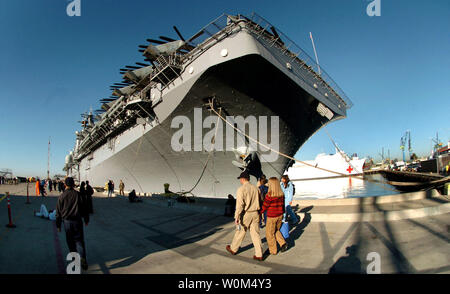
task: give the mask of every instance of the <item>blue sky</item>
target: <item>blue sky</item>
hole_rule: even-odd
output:
[[[171,26],[176,25],[185,36],[190,36],[222,13],[249,14],[254,11],[272,23],[314,57],[308,33],[313,32],[320,63],[354,103],[347,118],[329,125],[325,128],[344,151],[378,159],[382,147],[390,151],[392,157],[401,158],[400,138],[407,129],[411,131],[413,150],[420,155],[430,154],[431,139],[437,132],[445,144],[450,138],[450,2],[446,0],[421,1],[393,0],[381,0],[381,17],[369,17],[366,13],[367,0],[249,1],[139,1],[81,0],[81,17],[70,17],[65,13],[69,0],[1,0],[0,5],[0,139],[0,168],[12,168],[16,175],[46,175],[48,140],[51,136],[51,174],[61,173],[65,156],[74,145],[74,133],[79,127],[80,113],[99,106],[99,99],[110,96],[109,85],[120,80],[119,67],[143,61],[137,46],[145,43],[145,38],[156,38],[161,35],[176,37]],[[296,153],[299,159],[312,159],[319,152],[333,152],[333,147],[324,130],[320,130]]]

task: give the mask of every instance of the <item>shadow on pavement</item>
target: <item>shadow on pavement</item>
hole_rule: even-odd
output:
[[[362,274],[362,264],[360,260],[356,254],[358,249],[358,245],[353,245],[346,248],[346,256],[340,257],[333,266],[329,269],[329,274]]]
[[[300,210],[298,205],[294,208],[293,209],[294,213],[304,213],[304,216],[297,225],[290,225],[290,227],[289,238],[286,240],[288,244],[288,250],[296,246],[296,242],[301,236],[304,232],[306,227],[308,226],[311,221],[311,213],[309,213],[313,208],[313,206],[309,206],[301,209]],[[298,214],[297,217],[299,217]]]
[[[170,249],[174,249],[184,255],[188,254],[188,247],[223,230],[222,226],[233,221],[231,218],[205,212],[200,212],[167,207],[155,206],[151,200],[143,198],[143,203],[130,203],[125,197],[109,198],[94,198],[94,208],[95,214],[91,216],[93,224],[101,231],[101,235],[95,234],[90,234],[87,241],[89,254],[89,247],[97,247],[96,254],[90,258],[90,263],[99,263],[102,270],[106,268],[111,269],[129,266],[139,261],[150,254]],[[195,253],[194,259],[209,254],[207,251],[202,254]],[[108,265],[104,265],[104,261],[109,261]]]
[[[145,258],[146,266],[150,267],[154,257],[144,258],[149,255],[170,249],[175,254],[194,260],[213,254],[230,257],[224,245],[217,246],[225,237],[227,242],[231,242],[234,230],[233,219],[202,209],[191,210],[158,205],[149,198],[143,197],[143,203],[130,203],[126,197],[94,197],[94,213],[89,224],[85,229],[88,262],[92,265],[99,265],[92,272],[110,273],[112,269],[117,269],[135,264]],[[310,226],[313,216],[314,206],[305,207],[301,209],[297,206],[293,208],[296,213],[305,213],[299,224],[291,226],[288,241],[288,251],[296,247],[295,253],[301,250],[302,239],[307,240],[303,234],[308,227],[314,232],[318,227],[317,253],[324,257],[315,268],[289,267],[289,263],[282,266],[294,272],[362,273],[366,262],[366,254],[374,250],[386,250],[395,273],[435,273],[449,270],[450,266],[438,266],[432,269],[416,270],[402,251],[400,245],[404,246],[394,224],[386,218],[380,222],[364,222],[363,216],[367,212],[362,197],[359,204],[360,220],[350,223],[334,238],[330,232],[335,232],[335,224],[327,223],[320,223]],[[46,204],[49,210],[55,208],[56,196],[41,198],[31,197],[32,204],[24,205],[25,197],[15,196],[11,200],[13,204],[13,217],[17,228],[7,233],[0,231],[0,273],[57,273],[57,265],[53,227],[50,221],[33,216],[33,211],[38,210],[41,203]],[[402,221],[418,230],[427,231],[427,236],[431,236],[448,243],[448,236],[427,226],[426,222],[418,219]],[[68,251],[64,233],[58,234],[63,257],[67,255]],[[6,221],[6,200],[0,203],[0,217]],[[378,198],[374,197],[371,205],[379,211],[387,213],[377,202]],[[254,249],[250,241],[249,244],[240,248],[239,253]],[[248,257],[239,255],[232,257],[239,261],[248,262]],[[334,261],[335,256],[345,247],[347,253]],[[216,210],[222,204],[217,200],[212,201]],[[261,234],[263,246],[267,246],[265,236]],[[22,256],[27,256],[29,260],[21,260]],[[170,255],[171,261],[178,257]],[[226,200],[222,198],[224,209]]]

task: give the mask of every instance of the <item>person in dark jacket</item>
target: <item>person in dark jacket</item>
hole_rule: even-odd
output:
[[[224,216],[233,217],[235,212],[236,206],[236,199],[232,196],[234,195],[229,194],[228,197],[228,198],[225,204],[225,211]]]
[[[114,186],[112,181],[110,179],[107,186],[108,186],[108,197],[112,197],[113,196]]]
[[[63,222],[66,235],[66,239],[70,252],[79,252],[81,259],[81,266],[85,271],[88,267],[86,257],[86,252],[84,238],[83,223],[83,219],[86,226],[89,224],[89,216],[86,203],[81,194],[74,189],[75,184],[72,177],[67,177],[65,180],[65,185],[67,189],[58,197],[56,209],[56,226],[59,233],[61,230],[61,225]]]
[[[136,193],[134,189],[129,193],[129,202],[142,202],[142,201],[138,196],[137,198]]]
[[[258,180],[258,184],[257,184],[260,194],[260,205],[262,206],[263,203],[266,195],[268,192],[268,187],[267,185],[268,181],[265,175],[262,175]],[[262,215],[265,217],[261,217],[260,220],[260,227],[263,227],[263,223],[265,225],[267,221],[267,214],[266,212]]]
[[[91,214],[93,214],[93,202],[92,197],[94,193],[94,189],[89,185],[89,181],[86,181],[86,192],[87,198],[88,212]]]
[[[58,185],[58,189],[60,193],[64,192],[65,188],[64,183],[62,180],[59,180]]]
[[[86,184],[83,180],[83,182],[81,182],[79,191],[80,195],[84,198],[83,199],[86,203],[87,205],[87,199],[86,188]]]
[[[53,184],[52,180],[49,178],[48,180],[48,184],[49,192],[52,192]]]

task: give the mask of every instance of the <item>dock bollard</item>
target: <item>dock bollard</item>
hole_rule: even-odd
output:
[[[6,227],[11,228],[15,228],[16,226],[12,223],[11,206],[10,201],[9,192],[6,192],[7,200],[8,212],[9,222],[6,226]]]
[[[27,181],[27,200],[25,204],[30,204],[31,202],[29,200],[29,184]]]

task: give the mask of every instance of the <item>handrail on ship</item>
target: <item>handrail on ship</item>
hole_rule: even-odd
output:
[[[315,60],[311,57],[299,46],[280,30],[274,26],[269,22],[262,17],[253,12],[250,18],[243,16],[243,17],[248,19],[251,23],[249,23],[261,27],[265,24],[265,28],[270,27],[275,28],[277,33],[278,33],[278,37],[274,36],[265,30],[268,34],[272,36],[275,40],[281,39],[284,44],[281,46],[275,41],[273,45],[277,46],[285,52],[283,53],[289,52],[293,53],[296,58],[293,59],[300,64],[304,63],[309,66],[316,79],[323,83],[326,87],[330,89],[336,97],[343,100],[347,109],[351,108],[353,104],[346,94],[328,74],[323,68],[324,67],[320,66],[320,70],[321,74],[317,73],[319,66]]]
[[[234,15],[223,14],[198,31],[194,36],[199,35],[208,35],[204,38],[198,36],[194,41],[189,42],[196,47],[184,56],[183,60],[192,59],[197,55],[203,53],[205,45],[213,41],[219,41],[215,37],[223,31],[226,27],[230,26],[230,22],[236,24],[242,21],[248,24],[248,28],[252,29],[255,34],[260,34],[268,38],[272,42],[271,46],[275,46],[281,50],[283,54],[292,57],[292,60],[310,72],[314,78],[328,90],[321,94],[329,101],[335,104],[325,93],[332,93],[335,97],[343,102],[342,104],[347,110],[354,105],[345,93],[320,65],[320,70],[321,74],[317,74],[319,66],[314,59],[309,56],[304,50],[277,28],[256,13],[252,13],[250,17],[242,15],[232,16]],[[295,75],[299,77],[312,87],[318,89],[311,81],[304,78],[295,73]],[[278,37],[271,34],[267,29],[272,27],[278,32]],[[283,42],[281,46],[279,42]],[[337,106],[341,107],[339,104]]]

